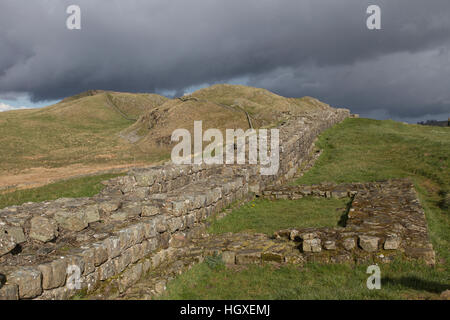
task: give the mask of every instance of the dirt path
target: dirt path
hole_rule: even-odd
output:
[[[88,165],[76,164],[64,167],[56,168],[46,168],[40,167],[27,169],[18,174],[12,174],[0,175],[0,192],[11,192],[17,190],[34,188],[66,179],[99,174],[114,173],[124,172],[133,167],[144,167],[152,165],[148,163],[130,163],[132,164],[104,165]]]

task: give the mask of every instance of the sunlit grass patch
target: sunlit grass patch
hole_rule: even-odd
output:
[[[265,199],[257,199],[246,204],[233,211],[221,220],[213,221],[208,231],[212,233],[241,232],[245,231],[272,234],[276,231],[281,229],[295,227],[299,228],[314,227],[331,227],[342,226],[345,219],[347,204],[349,200],[306,197],[298,200],[277,200],[273,201]]]

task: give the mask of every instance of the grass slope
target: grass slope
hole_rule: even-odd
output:
[[[118,133],[134,122],[125,118],[122,113],[126,114],[130,117],[135,117],[164,102],[167,99],[156,95],[101,92],[92,95],[83,94],[63,100],[59,103],[45,108],[4,112],[0,113],[0,143],[1,147],[0,160],[0,174],[18,172],[26,168],[41,167],[60,167],[75,163],[90,164],[124,163],[131,162],[136,158],[149,158],[148,154],[142,155],[130,144],[120,138]],[[115,107],[111,105],[110,101],[114,101]],[[115,108],[121,109],[119,113]]]
[[[238,128],[245,129],[249,128],[248,114],[253,127],[257,128],[275,125],[285,120],[291,115],[305,114],[312,109],[322,109],[330,107],[315,99],[306,97],[298,99],[282,97],[263,89],[233,85],[216,85],[209,88],[201,89],[186,97],[187,101],[166,98],[155,94],[139,94],[92,90],[67,98],[56,104],[42,109],[11,111],[0,113],[0,144],[2,148],[0,155],[0,175],[16,175],[23,172],[27,169],[65,167],[73,164],[106,166],[114,164],[147,163],[168,159],[172,147],[171,136],[175,129],[186,128],[192,132],[194,121],[203,120],[203,129],[216,128],[221,130]]]

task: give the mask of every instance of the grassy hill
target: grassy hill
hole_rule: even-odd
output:
[[[311,110],[329,108],[330,106],[315,99],[307,97],[295,99],[282,97],[266,90],[239,85],[225,85],[221,84],[198,90],[190,95],[168,101],[140,118],[134,125],[125,130],[125,133],[135,139],[141,148],[152,147],[170,147],[170,136],[175,129],[182,128],[188,129],[192,133],[194,120],[203,120],[203,129],[216,128],[221,130],[242,128],[240,129],[272,127],[292,116],[307,115]]]
[[[13,171],[18,172],[23,169],[37,167],[59,167],[74,163],[101,163],[118,161],[123,162],[133,160],[128,154],[130,147],[123,142],[117,134],[132,124],[135,120],[128,120],[122,113],[130,118],[136,117],[145,112],[164,102],[167,99],[155,95],[100,92],[92,95],[87,94],[67,99],[46,108],[14,111],[0,113],[0,142],[2,149],[0,156],[0,174]],[[120,102],[116,105],[121,108],[122,114],[110,104],[110,99]]]
[[[0,156],[0,189],[12,185],[19,185],[23,182],[39,181],[55,181],[59,178],[66,178],[74,174],[90,173],[120,165],[145,164],[169,158],[172,146],[171,135],[175,129],[184,128],[193,131],[194,120],[203,120],[203,129],[216,128],[224,130],[230,128],[257,128],[274,126],[293,115],[305,114],[312,109],[330,107],[317,100],[310,98],[295,99],[282,97],[263,89],[233,85],[215,85],[179,99],[170,99],[154,94],[139,94],[92,90],[67,98],[54,105],[40,109],[0,112],[0,142],[2,149]],[[44,180],[49,176],[53,177],[49,180]]]

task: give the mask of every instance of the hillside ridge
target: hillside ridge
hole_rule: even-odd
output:
[[[25,177],[32,177],[32,185],[48,182],[49,170],[57,172],[52,181],[62,178],[70,177],[73,171],[73,165],[77,167],[77,175],[87,172],[92,173],[92,168],[104,170],[119,166],[142,165],[167,160],[172,146],[171,135],[175,129],[184,128],[193,131],[194,121],[203,120],[203,129],[214,128],[221,130],[229,129],[270,128],[284,122],[291,117],[302,116],[308,118],[314,111],[332,109],[328,105],[310,97],[298,98],[286,98],[264,89],[238,85],[219,84],[204,88],[182,97],[171,99],[157,94],[117,92],[106,90],[89,90],[67,98],[55,104],[38,109],[4,112],[0,113],[0,142],[4,150],[0,157],[0,188],[23,185]]]

